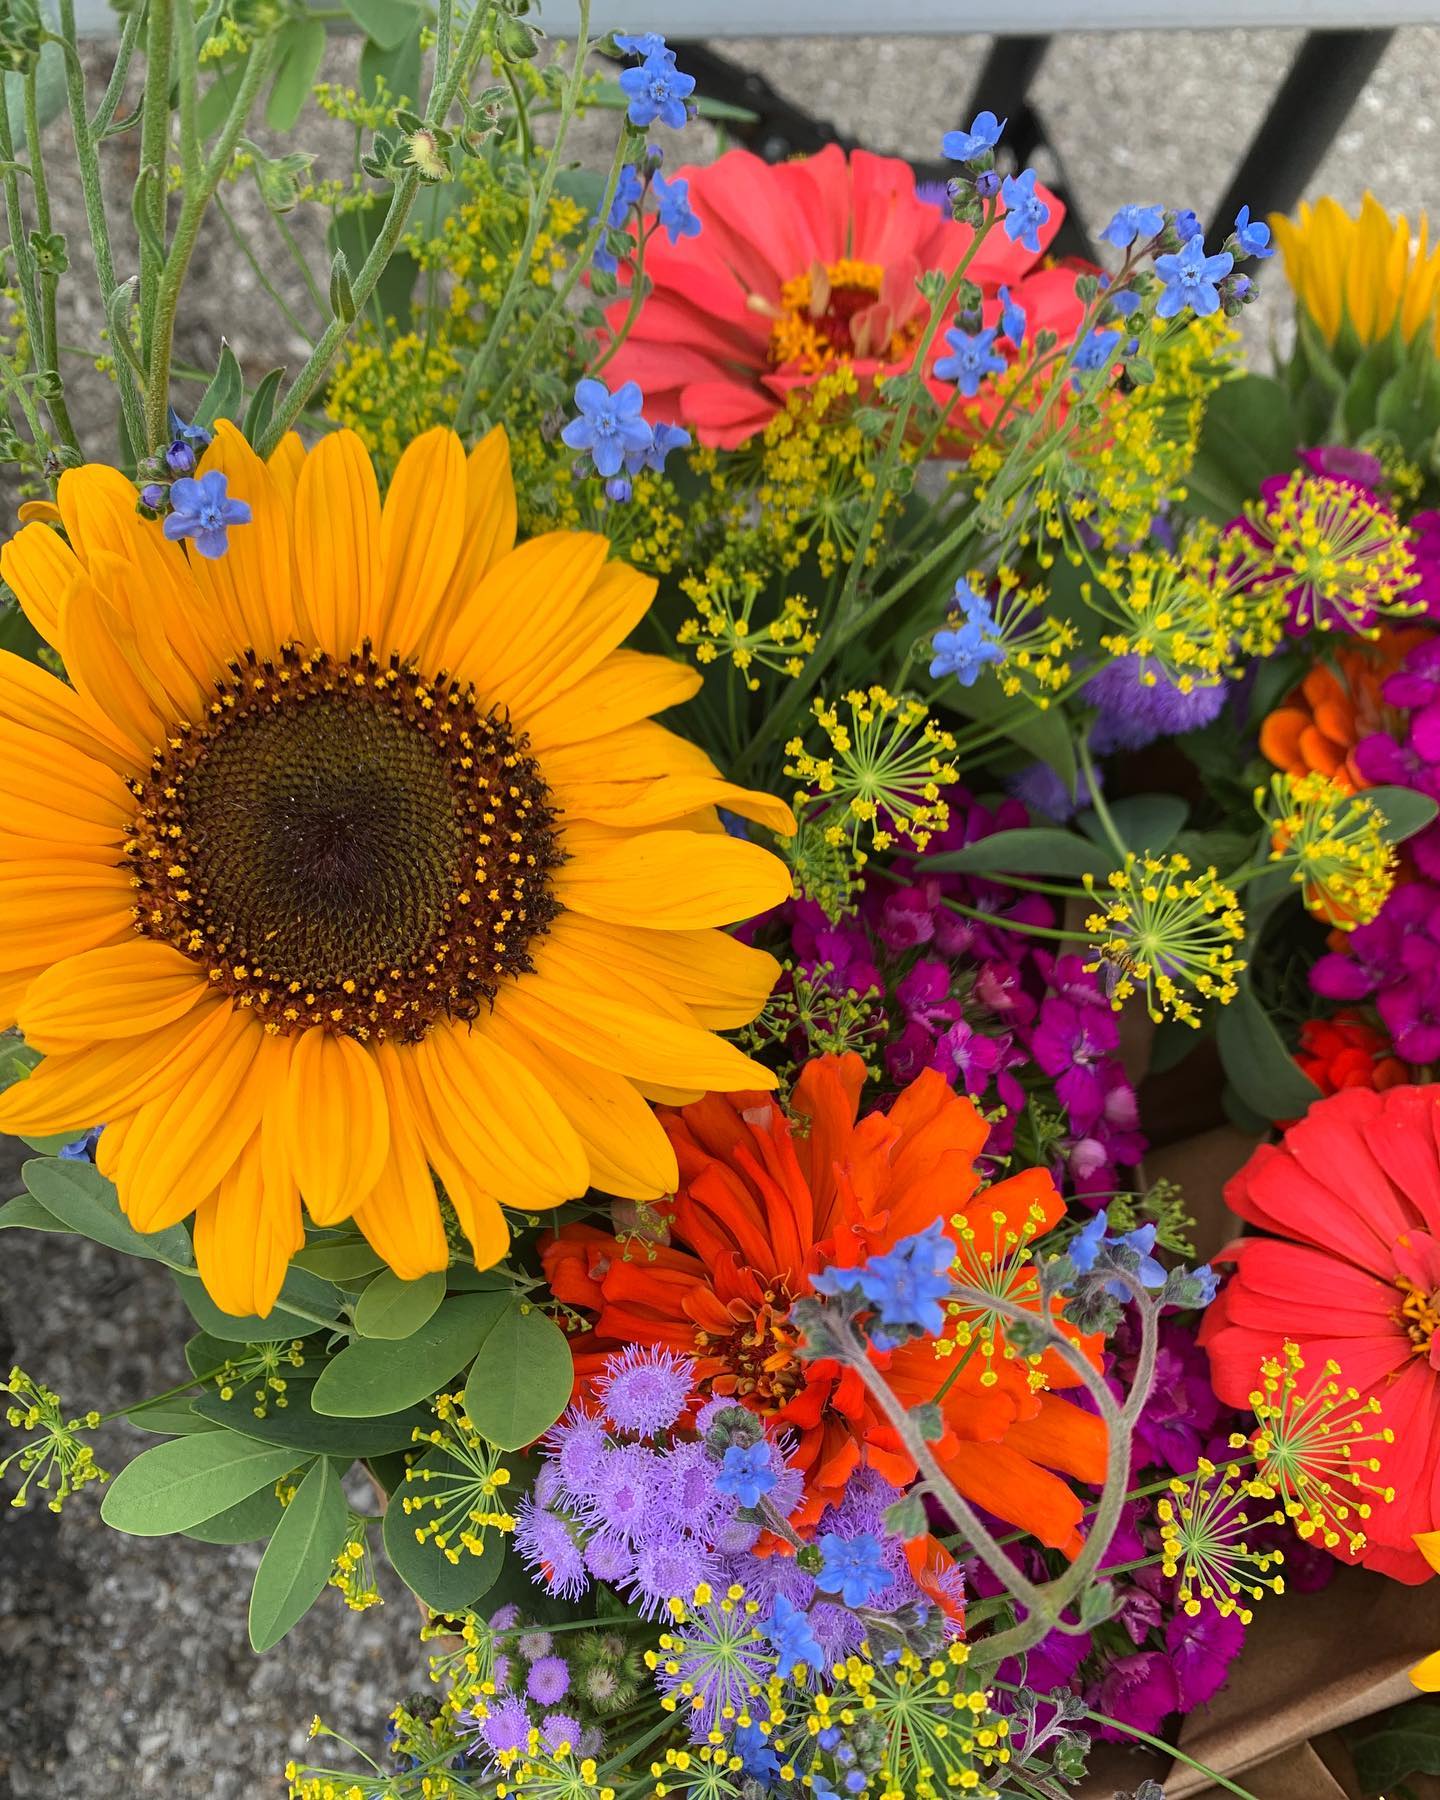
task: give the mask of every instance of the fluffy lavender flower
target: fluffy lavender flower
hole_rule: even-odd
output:
[[[528,1744],[532,1723],[528,1709],[519,1696],[507,1695],[496,1704],[488,1708],[488,1716],[479,1724],[480,1735],[488,1749],[497,1757],[506,1752],[523,1751]]]
[[[583,1502],[592,1498],[603,1469],[609,1445],[603,1423],[597,1416],[573,1407],[546,1435],[545,1448],[554,1460],[564,1492],[574,1501]]]
[[[752,1688],[762,1687],[777,1663],[743,1604],[717,1599],[688,1607],[686,1621],[667,1632],[668,1653],[656,1673],[657,1684],[666,1695],[682,1695],[693,1708],[691,1732],[699,1738],[745,1710]],[[783,1608],[788,1604],[781,1598],[774,1604]]]
[[[563,1745],[569,1745],[572,1750],[578,1753],[582,1735],[582,1729],[578,1718],[557,1711],[546,1714],[541,1722],[540,1731],[543,1742],[552,1754],[557,1753]]]
[[[565,1658],[555,1655],[545,1655],[532,1664],[526,1679],[526,1692],[530,1699],[543,1706],[554,1706],[565,1696],[570,1686],[570,1671]]]
[[[517,1508],[514,1547],[526,1565],[538,1572],[540,1585],[552,1596],[574,1600],[584,1593],[590,1584],[583,1559],[568,1522],[558,1515],[536,1505],[527,1496]]]
[[[1197,686],[1187,694],[1139,655],[1131,653],[1103,663],[1086,683],[1081,695],[1088,703],[1101,709],[1092,731],[1092,749],[1100,755],[1118,749],[1139,749],[1163,736],[1169,737],[1195,730],[1213,721],[1224,707],[1227,685]],[[1153,686],[1142,677],[1154,674]]]
[[[653,1437],[672,1428],[688,1403],[694,1380],[694,1361],[662,1348],[633,1345],[607,1359],[603,1376],[596,1386],[596,1396],[614,1428],[643,1437]]]
[[[626,1445],[608,1450],[583,1511],[586,1522],[635,1537],[645,1531],[648,1522],[653,1523],[653,1506],[662,1485],[659,1480],[659,1460],[650,1452],[638,1446]]]
[[[585,1546],[583,1554],[585,1566],[596,1579],[611,1585],[619,1585],[630,1577],[634,1569],[634,1554],[624,1537],[601,1531],[591,1536]]]
[[[720,1493],[717,1486],[718,1466],[699,1441],[676,1444],[664,1457],[660,1480],[665,1496],[660,1510],[685,1521],[692,1534],[704,1537],[733,1515],[735,1503]]]
[[[1036,761],[1009,775],[1004,781],[1008,791],[1031,812],[1059,823],[1066,823],[1079,811],[1091,805],[1092,799],[1088,783],[1083,773],[1078,774],[1073,795],[1062,778],[1048,763]]]
[[[637,1551],[634,1571],[627,1589],[627,1596],[638,1603],[643,1617],[653,1619],[665,1613],[674,1598],[687,1599],[701,1582],[717,1583],[721,1566],[697,1539],[686,1537],[677,1541],[658,1541],[643,1545]]]

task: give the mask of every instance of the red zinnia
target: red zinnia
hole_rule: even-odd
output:
[[[1387,1089],[1406,1081],[1406,1066],[1395,1057],[1389,1036],[1356,1013],[1344,1009],[1328,1019],[1309,1019],[1301,1025],[1296,1062],[1325,1096],[1350,1088]]]
[[[1292,1340],[1313,1372],[1332,1362],[1364,1402],[1374,1397],[1394,1442],[1376,1446],[1375,1484],[1393,1489],[1395,1499],[1364,1520],[1365,1543],[1356,1557],[1340,1544],[1336,1553],[1407,1582],[1420,1583],[1434,1573],[1412,1540],[1440,1526],[1440,1087],[1397,1086],[1380,1093],[1354,1087],[1319,1102],[1274,1145],[1261,1146],[1225,1188],[1231,1210],[1271,1235],[1242,1238],[1222,1254],[1236,1269],[1206,1316],[1200,1339],[1209,1351],[1214,1388],[1223,1401],[1242,1408],[1259,1386],[1260,1365]]]
[[[917,195],[913,172],[903,160],[831,147],[806,160],[771,166],[744,149],[732,150],[708,166],[679,169],[704,228],[672,245],[658,232],[646,247],[645,274],[654,286],[611,366],[614,381],[636,380],[646,395],[648,416],[684,423],[704,444],[731,449],[762,429],[783,404],[786,393],[840,362],[851,364],[863,386],[909,368],[929,313],[916,281],[926,269],[951,274],[973,240],[973,231]],[[1036,266],[1040,259],[996,229],[988,236],[966,273],[984,294],[984,322],[993,325],[999,318],[998,287],[1004,283],[1027,312],[1029,335],[1048,328],[1068,342],[1082,317],[1071,268]],[[1043,252],[1058,230],[1065,209],[1055,195],[1037,186],[1051,213],[1039,235]],[[612,305],[608,319],[617,331],[629,310],[628,297]],[[939,403],[953,395],[953,385],[931,382]],[[937,335],[929,361],[947,350]]]
[[[982,1190],[974,1165],[988,1129],[976,1108],[929,1069],[902,1092],[888,1112],[856,1117],[865,1068],[854,1054],[811,1061],[796,1084],[791,1104],[799,1130],[768,1094],[715,1094],[660,1117],[676,1151],[680,1174],[667,1243],[617,1238],[590,1225],[569,1224],[541,1247],[545,1272],[558,1299],[595,1317],[594,1330],[573,1343],[581,1383],[622,1343],[665,1345],[694,1356],[703,1390],[726,1395],[797,1433],[807,1492],[804,1523],[840,1498],[850,1474],[864,1463],[898,1486],[913,1480],[917,1468],[853,1371],[798,1356],[790,1309],[823,1266],[854,1266],[942,1217],[951,1219],[961,1281],[1023,1304],[1037,1303],[1029,1247],[1064,1215],[1049,1174],[1027,1170]],[[1105,1474],[1105,1429],[1099,1418],[1048,1390],[1077,1384],[1066,1361],[1048,1354],[1037,1367],[1007,1353],[992,1313],[956,1319],[950,1343],[919,1339],[875,1359],[907,1406],[938,1400],[946,1428],[935,1452],[957,1488],[985,1510],[1072,1554],[1080,1545],[1081,1500],[1062,1475],[1098,1484]]]

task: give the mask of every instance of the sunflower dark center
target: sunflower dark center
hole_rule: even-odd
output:
[[[283,1033],[320,1025],[355,1036],[415,1040],[438,1017],[473,1018],[506,978],[532,967],[530,945],[559,911],[548,878],[560,860],[547,793],[537,765],[506,721],[480,709],[470,689],[359,652],[343,665],[287,647],[276,665],[237,665],[203,724],[182,728],[154,757],[149,780],[133,784],[139,810],[128,853],[136,874],[138,928],[207,964],[212,982]]]

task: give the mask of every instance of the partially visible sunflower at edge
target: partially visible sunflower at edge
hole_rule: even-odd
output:
[[[820,1268],[854,1266],[942,1217],[956,1246],[956,1280],[1019,1305],[1039,1306],[1032,1246],[1063,1218],[1064,1206],[1046,1170],[1023,1170],[982,1190],[975,1162],[989,1134],[984,1116],[932,1069],[924,1072],[884,1111],[857,1117],[865,1066],[855,1054],[814,1058],[799,1076],[787,1113],[763,1094],[715,1095],[660,1116],[679,1156],[680,1184],[658,1240],[654,1230],[618,1236],[577,1221],[541,1238],[541,1259],[555,1296],[594,1321],[571,1342],[581,1392],[620,1344],[660,1345],[694,1358],[702,1392],[725,1395],[796,1434],[807,1499],[797,1518],[808,1525],[839,1500],[853,1471],[865,1465],[900,1487],[916,1478],[915,1464],[854,1370],[801,1356],[790,1310]],[[907,1406],[938,1403],[945,1426],[934,1453],[958,1490],[987,1511],[1073,1556],[1080,1546],[1083,1504],[1067,1477],[1098,1484],[1104,1477],[1106,1435],[1102,1420],[1056,1391],[1079,1383],[1066,1360],[1048,1351],[1037,1366],[1007,1352],[1003,1326],[989,1309],[953,1312],[943,1339],[918,1339],[874,1358]]]
[[[218,560],[193,556],[136,513],[134,488],[116,470],[92,465],[61,476],[57,505],[65,533],[32,521],[0,551],[0,571],[74,683],[0,652],[0,746],[14,785],[0,833],[0,1010],[45,1060],[0,1099],[0,1130],[43,1136],[105,1123],[96,1156],[134,1227],[150,1233],[194,1216],[196,1262],[216,1303],[233,1313],[269,1312],[304,1226],[353,1221],[397,1273],[411,1279],[450,1259],[433,1170],[482,1267],[507,1251],[506,1207],[547,1210],[589,1188],[650,1200],[675,1188],[676,1155],[647,1101],[769,1085],[771,1076],[713,1033],[752,1019],[776,976],[774,960],[718,931],[789,896],[781,860],[719,828],[717,804],[783,832],[794,828],[783,803],[730,786],[699,750],[650,719],[699,687],[694,670],[619,647],[648,609],[656,587],[593,534],[554,532],[518,546],[507,444],[497,429],[467,457],[452,432],[428,431],[404,452],[384,503],[360,440],[338,431],[307,454],[292,433],[268,466],[224,424],[199,471],[219,470],[252,511]]]
[[[1315,323],[1328,345],[1354,351],[1384,339],[1398,326],[1400,340],[1407,345],[1423,332],[1440,349],[1440,245],[1429,246],[1429,220],[1422,212],[1414,229],[1406,216],[1392,217],[1369,192],[1353,217],[1332,196],[1300,205],[1294,218],[1273,214],[1270,221],[1283,256],[1286,276],[1299,304]]]

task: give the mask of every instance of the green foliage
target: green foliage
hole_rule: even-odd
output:
[[[186,1531],[274,1483],[294,1468],[298,1459],[294,1450],[274,1447],[228,1432],[209,1432],[165,1442],[138,1455],[111,1483],[102,1502],[101,1516],[112,1528],[136,1536],[161,1536]]]
[[[439,1307],[446,1294],[445,1272],[434,1272],[407,1282],[385,1268],[361,1290],[354,1312],[355,1329],[361,1336],[394,1341],[407,1339],[427,1323]]]
[[[1440,1775],[1440,1701],[1417,1700],[1383,1716],[1380,1721],[1366,1721],[1360,1729],[1364,1734],[1352,1740],[1350,1746],[1361,1785],[1367,1794],[1380,1795],[1394,1791],[1408,1776]],[[1379,1729],[1366,1729],[1377,1722]]]
[[[394,1413],[432,1395],[473,1360],[493,1322],[508,1308],[508,1298],[499,1294],[473,1294],[450,1298],[400,1346],[385,1340],[354,1339],[331,1363],[316,1383],[312,1398],[316,1410],[336,1417],[364,1419]]]
[[[350,1460],[410,1447],[415,1430],[431,1423],[427,1414],[417,1408],[371,1416],[338,1418],[314,1408],[315,1381],[294,1381],[288,1385],[281,1404],[268,1405],[263,1417],[257,1417],[248,1391],[238,1390],[228,1402],[215,1392],[205,1393],[193,1403],[197,1414],[262,1443]]]
[[[1299,1117],[1320,1094],[1318,1087],[1297,1066],[1246,977],[1241,977],[1237,996],[1218,1012],[1216,1035],[1224,1072],[1245,1106],[1271,1120]]]
[[[559,1417],[569,1402],[573,1378],[573,1360],[565,1335],[551,1319],[533,1307],[515,1299],[493,1318],[480,1342],[464,1396],[464,1408],[479,1435],[501,1449],[516,1450],[536,1440]]]
[[[312,1464],[283,1513],[258,1567],[250,1599],[248,1624],[251,1647],[260,1654],[277,1644],[308,1610],[325,1587],[336,1558],[349,1534],[350,1513],[336,1468],[329,1459],[322,1457]]]
[[[1297,448],[1302,441],[1286,390],[1276,379],[1249,373],[1222,383],[1209,400],[1193,470],[1187,483],[1193,505],[1217,523],[1226,523],[1240,512],[1245,502],[1256,496],[1265,477],[1290,470],[1295,465]]]
[[[54,1158],[39,1158],[25,1162],[21,1172],[25,1186],[34,1199],[66,1228],[126,1254],[160,1262],[176,1271],[187,1272],[194,1269],[194,1257],[188,1233],[179,1225],[151,1235],[136,1232],[120,1211],[114,1185],[88,1162]]]
[[[198,1276],[176,1273],[174,1277],[182,1298],[197,1326],[214,1338],[239,1344],[306,1336],[340,1319],[343,1298],[338,1288],[303,1270],[292,1270],[283,1282],[276,1307],[263,1319],[253,1315],[239,1317],[223,1312],[210,1298]],[[304,1312],[290,1312],[286,1304],[304,1308]]]
[[[503,1538],[496,1532],[485,1533],[485,1553],[478,1557],[461,1550],[453,1558],[430,1537],[417,1542],[417,1518],[405,1509],[405,1484],[401,1484],[386,1507],[383,1528],[383,1543],[390,1562],[407,1587],[436,1612],[445,1614],[462,1612],[490,1590],[499,1577],[506,1560]],[[418,1477],[430,1470],[440,1477],[448,1473],[451,1465],[442,1452],[432,1450],[414,1464]]]
[[[926,869],[938,872],[1039,874],[1075,877],[1086,875],[1103,876],[1117,864],[1113,852],[1073,833],[1051,827],[1027,827],[983,837],[957,851],[949,851],[926,857]]]
[[[1188,818],[1189,805],[1176,795],[1149,794],[1122,798],[1111,803],[1108,809],[1112,823],[1126,849],[1158,855],[1170,847]],[[1107,867],[1115,865],[1109,837],[1095,811],[1088,810],[1076,816],[1076,824],[1091,840],[1105,850],[1110,859]]]

